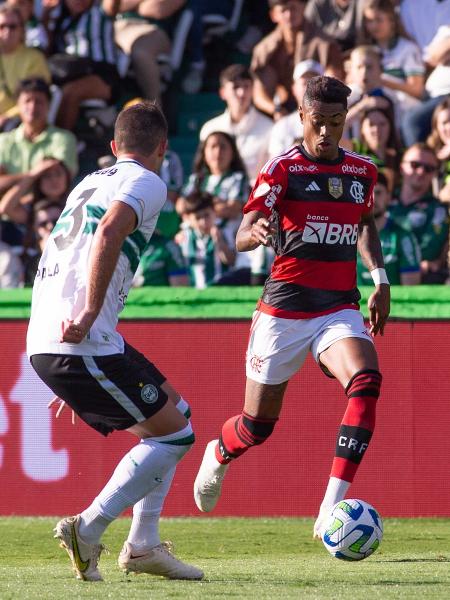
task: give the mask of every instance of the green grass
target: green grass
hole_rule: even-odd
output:
[[[67,556],[51,536],[55,518],[11,518],[0,518],[0,600],[90,599],[114,599],[141,600],[178,599],[182,600],[213,599],[271,600],[304,598],[353,600],[378,598],[437,599],[450,599],[450,519],[386,519],[384,540],[379,550],[367,560],[357,563],[347,563],[332,558],[318,541],[311,539],[312,519],[163,519],[161,526],[162,539],[173,539],[179,557],[200,567],[206,572],[203,582],[169,581],[144,575],[125,575],[117,567],[116,560],[129,526],[129,519],[118,520],[107,530],[104,541],[111,553],[102,557],[100,562],[105,583],[79,582],[73,578]]]

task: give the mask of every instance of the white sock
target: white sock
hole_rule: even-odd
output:
[[[127,540],[137,552],[144,552],[160,544],[159,527],[159,521],[164,502],[170,488],[176,469],[174,466],[171,477],[167,472],[165,481],[145,496],[133,506],[133,516],[131,525]],[[189,419],[190,415],[190,406],[181,396],[175,407],[185,416]]]
[[[173,477],[172,470],[190,447],[190,445],[173,445],[156,441],[157,438],[146,438],[136,445],[122,458],[109,481],[87,510],[82,512],[79,530],[81,536],[87,543],[99,543],[100,537],[108,525],[127,508],[133,505],[162,483]],[[178,438],[187,437],[192,430],[190,425],[174,435]],[[164,440],[171,436],[164,436]]]
[[[330,508],[340,501],[343,500],[347,491],[350,486],[350,482],[334,477],[330,477],[324,497],[321,506],[321,510],[326,508]]]
[[[159,532],[159,520],[163,505],[170,488],[176,470],[175,466],[170,473],[168,472],[164,481],[133,506],[133,518],[127,540],[133,547],[133,549],[139,552],[144,552],[156,546],[161,543]]]
[[[84,542],[91,544],[98,544],[101,537],[106,529],[112,521],[114,519],[107,518],[98,513],[97,509],[93,504],[81,513],[81,519],[79,525],[79,533]]]

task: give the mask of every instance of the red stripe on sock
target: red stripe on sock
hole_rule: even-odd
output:
[[[335,457],[333,461],[332,467],[331,471],[330,476],[345,480],[351,483],[355,476],[359,465],[348,460],[340,457]]]

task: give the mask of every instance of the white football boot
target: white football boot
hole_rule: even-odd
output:
[[[215,450],[218,440],[212,440],[207,444],[201,465],[194,483],[194,496],[195,502],[200,511],[205,512],[209,512],[214,509],[220,497],[223,479],[230,464],[222,464],[217,461],[215,454]]]
[[[124,572],[146,573],[152,575],[163,576],[169,579],[194,580],[201,580],[204,576],[203,571],[176,558],[172,553],[172,548],[170,542],[164,542],[141,554],[136,551],[134,551],[130,543],[126,541],[119,556],[118,561],[119,566]]]
[[[333,506],[326,506],[320,508],[319,514],[314,524],[313,533],[313,538],[322,540],[325,530],[326,519],[329,517],[332,507]]]
[[[88,544],[81,539],[79,532],[80,515],[66,518],[59,521],[54,529],[55,534],[54,537],[60,540],[60,546],[66,550],[71,560],[73,569],[78,579],[86,581],[102,581],[103,579],[98,569],[98,563],[101,552],[106,548],[101,544]]]

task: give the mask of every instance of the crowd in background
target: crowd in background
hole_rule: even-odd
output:
[[[203,122],[198,134],[198,146],[187,173],[177,153],[169,146],[160,174],[168,188],[168,200],[136,273],[135,285],[188,285],[201,288],[213,285],[262,285],[275,255],[263,246],[250,253],[237,253],[234,241],[245,201],[260,168],[270,158],[302,142],[302,127],[297,110],[310,77],[325,74],[340,78],[352,89],[342,147],[370,157],[380,170],[374,194],[375,216],[391,284],[449,284],[450,134],[450,0],[34,0],[8,0],[0,5],[0,289],[32,285],[43,246],[57,223],[68,192],[90,169],[111,167],[115,159],[107,151],[114,115],[123,107],[142,98],[159,102],[168,116],[170,133],[176,134],[176,107],[186,96],[214,90],[225,106],[224,112]],[[358,262],[358,284],[371,284],[366,270]],[[93,151],[92,136],[96,137],[98,152],[89,166],[83,158]],[[97,118],[89,120],[89,107],[96,111]]]

